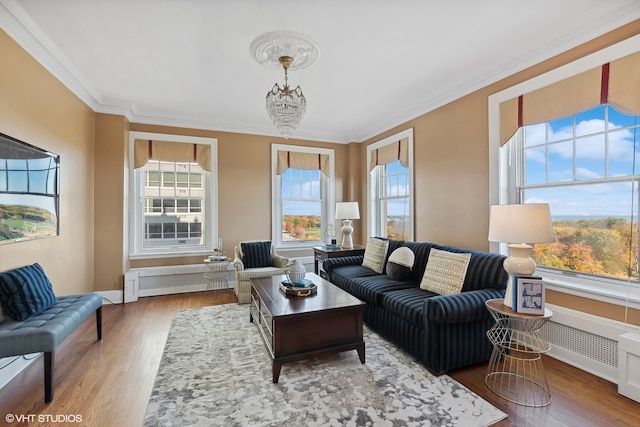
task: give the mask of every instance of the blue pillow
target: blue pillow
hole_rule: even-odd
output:
[[[57,299],[53,291],[52,286],[45,274],[43,269],[37,262],[31,265],[0,273],[0,301],[5,315],[14,320],[21,321],[34,316],[42,312],[57,302]]]
[[[268,267],[272,266],[271,241],[261,241],[259,242],[251,242],[241,243],[242,254],[243,254],[242,260],[245,268],[253,268]]]

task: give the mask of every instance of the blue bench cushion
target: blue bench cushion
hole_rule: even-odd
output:
[[[58,302],[38,315],[23,321],[8,320],[0,325],[0,357],[4,357],[34,353],[52,351],[85,320],[93,313],[102,306],[102,298],[100,294],[92,293],[90,294],[64,296],[58,298]]]
[[[0,273],[0,300],[5,314],[10,318],[17,321],[24,320],[39,314],[56,303],[56,298],[49,280],[46,276],[43,269],[37,262],[36,263]]]

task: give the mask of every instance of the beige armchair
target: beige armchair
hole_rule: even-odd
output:
[[[278,255],[271,241],[265,240],[242,241],[239,245],[234,247],[235,284],[234,289],[239,304],[248,303],[251,301],[251,288],[250,279],[258,277],[266,277],[283,274],[285,269],[289,262],[288,258]],[[258,262],[261,266],[251,267],[251,264],[256,264],[256,260],[246,260],[242,247],[243,242],[245,245],[258,244],[253,246],[260,246],[264,249],[265,246],[270,246],[270,265]],[[265,262],[265,259],[260,260]]]

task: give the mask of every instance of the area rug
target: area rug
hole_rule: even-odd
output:
[[[355,350],[283,365],[278,384],[272,384],[271,360],[256,326],[249,322],[249,305],[231,304],[178,311],[173,320],[145,416],[145,426],[376,426],[488,426],[506,417],[506,415],[448,376],[433,376],[419,363],[365,326],[366,364],[361,364]]]

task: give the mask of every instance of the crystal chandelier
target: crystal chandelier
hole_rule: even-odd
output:
[[[280,133],[287,139],[291,134],[299,125],[302,118],[306,111],[306,100],[299,85],[295,89],[291,89],[288,85],[288,69],[294,58],[287,56],[283,56],[278,59],[285,71],[285,82],[282,88],[276,83],[272,89],[266,94],[266,109],[270,118]]]
[[[251,45],[251,53],[259,63],[267,67],[280,70],[284,69],[285,76],[284,87],[276,84],[267,92],[265,105],[268,114],[274,125],[284,138],[288,138],[299,125],[306,111],[307,102],[299,85],[292,89],[288,86],[288,71],[303,69],[316,62],[319,56],[319,50],[315,42],[302,34],[283,31],[278,31],[265,34],[255,39]]]

